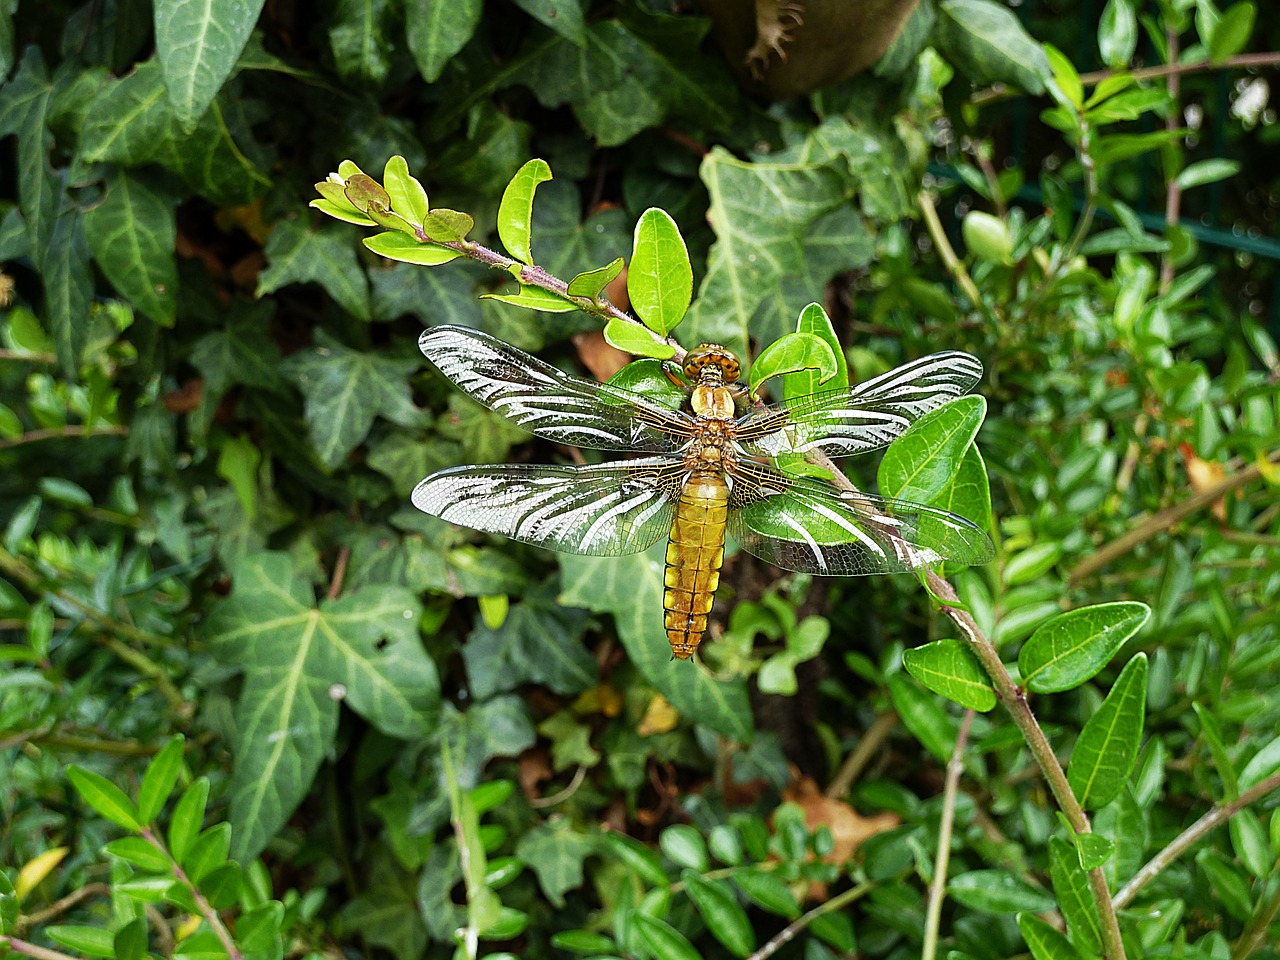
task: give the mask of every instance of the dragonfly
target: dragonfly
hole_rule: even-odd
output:
[[[837,458],[883,448],[923,415],[972,390],[982,375],[982,363],[964,352],[948,351],[923,357],[848,389],[820,392],[768,405],[749,405],[739,358],[719,344],[703,344],[685,354],[682,367],[685,401],[679,410],[620,387],[575,377],[482,331],[442,324],[425,330],[418,343],[424,356],[462,392],[532,434],[559,444],[640,455],[632,459],[573,465],[528,464],[459,466],[439,470],[418,483],[411,497],[416,508],[445,521],[555,551],[603,558],[638,553],[667,537],[664,576],[664,628],[675,659],[692,658],[707,631],[728,534],[743,550],[782,569],[826,576],[854,576],[918,570],[944,562],[976,566],[989,561],[994,553],[990,539],[976,524],[957,514],[913,502],[840,489],[823,479],[784,472],[772,464],[780,456],[818,452]]]

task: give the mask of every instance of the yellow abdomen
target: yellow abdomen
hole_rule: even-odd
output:
[[[676,658],[687,659],[694,653],[706,630],[723,560],[726,520],[729,490],[721,474],[710,472],[691,476],[685,485],[678,503],[666,555],[664,604],[666,632]]]

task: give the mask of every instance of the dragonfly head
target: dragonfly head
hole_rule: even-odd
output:
[[[734,354],[719,344],[705,343],[686,353],[683,370],[687,378],[692,381],[701,380],[709,374],[714,379],[714,371],[718,370],[720,379],[726,384],[736,383],[741,374],[741,363]]]

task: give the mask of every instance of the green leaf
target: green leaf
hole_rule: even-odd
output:
[[[187,789],[174,807],[167,832],[170,852],[179,863],[184,862],[191,847],[201,832],[210,786],[208,778],[202,777],[193,782]]]
[[[1100,951],[1101,929],[1088,878],[1080,863],[1078,853],[1071,843],[1059,837],[1051,837],[1049,841],[1050,873],[1054,894],[1072,936],[1088,950],[1096,953]]]
[[[1224,180],[1234,176],[1241,170],[1240,162],[1223,158],[1210,158],[1187,165],[1174,180],[1183,190]]]
[[[533,264],[531,249],[531,226],[533,201],[538,185],[553,179],[549,165],[541,159],[534,159],[526,162],[508,184],[503,193],[498,212],[497,227],[500,239],[510,255],[517,260],[529,265]]]
[[[665,543],[661,542],[646,553],[614,558],[559,556],[563,587],[560,603],[583,607],[598,613],[612,613],[621,640],[631,662],[654,687],[682,713],[738,743],[749,743],[754,732],[745,682],[740,679],[720,680],[688,663],[673,662],[663,626],[664,555]]]
[[[701,960],[701,955],[685,937],[674,928],[665,922],[638,911],[633,916],[633,920],[643,941],[655,957],[659,957],[665,960]]]
[[[1208,747],[1213,758],[1214,764],[1223,785],[1224,800],[1233,801],[1238,795],[1238,784],[1234,768],[1218,720],[1210,710],[1198,701],[1193,701],[1192,707],[1200,723],[1201,730],[1200,734]]]
[[[659,836],[659,846],[663,853],[677,865],[699,871],[708,870],[709,862],[706,845],[701,833],[695,828],[687,824],[675,824],[664,829]]]
[[[120,788],[99,774],[76,765],[67,767],[67,777],[86,803],[103,817],[130,831],[139,832],[143,826],[136,807]]]
[[[1107,66],[1113,69],[1124,69],[1129,66],[1135,52],[1138,38],[1138,26],[1132,0],[1108,0],[1101,17],[1098,29],[1098,43],[1101,60]]]
[[[1227,915],[1239,922],[1247,921],[1255,912],[1250,882],[1237,865],[1229,861],[1215,849],[1205,848],[1196,853],[1195,862],[1207,877],[1214,894],[1222,904]]]
[[[420,364],[411,358],[399,359],[351,350],[317,330],[316,345],[293,354],[281,365],[281,372],[298,385],[305,398],[305,414],[312,443],[321,463],[330,470],[336,467],[365,439],[377,415],[403,426],[413,426],[421,422],[421,414],[413,405],[407,380]]]
[[[1063,550],[1062,544],[1053,540],[1034,544],[1012,556],[1006,564],[1002,573],[1004,582],[1009,586],[1016,586],[1034,581],[1051,570],[1061,557]]]
[[[164,77],[169,102],[182,128],[189,133],[194,130],[234,68],[262,11],[264,0],[220,0],[216,4],[205,0],[155,0],[154,21],[156,52]]]
[[[339,74],[344,80],[361,82],[372,87],[380,86],[386,79],[390,71],[394,43],[388,34],[389,16],[393,8],[390,0],[340,0],[330,15],[329,39],[330,49]]]
[[[405,158],[399,155],[395,155],[388,159],[384,167],[383,185],[389,196],[392,210],[398,213],[412,224],[420,226],[429,212],[429,205],[427,193],[420,182],[412,176]]]
[[[604,266],[578,274],[571,279],[567,286],[567,292],[572,296],[587,297],[593,299],[599,298],[607,287],[620,275],[625,265],[623,257],[618,257]]]
[[[657,359],[648,358],[634,361],[623,367],[608,380],[608,384],[648,398],[672,409],[680,408],[688,396],[686,391],[676,384],[665,372],[666,365]]]
[[[797,371],[785,377],[783,385],[783,397],[788,400],[822,391],[845,391],[849,386],[847,360],[833,325],[821,304],[815,302],[805,306],[796,322],[796,333],[814,335],[827,343],[835,363],[835,374],[824,382],[820,370],[807,370]]]
[[[613,940],[601,934],[584,930],[559,931],[551,935],[550,941],[552,946],[569,952],[592,955],[608,955],[615,954],[618,948]]]
[[[756,937],[749,918],[734,896],[722,882],[706,879],[692,869],[685,869],[682,874],[686,891],[698,910],[712,935],[734,956],[746,957],[754,951],[756,946]]]
[[[627,276],[627,290],[633,312],[650,329],[664,337],[682,321],[692,300],[693,274],[686,245],[674,220],[663,210],[651,207],[642,214],[635,226],[631,259]]]
[[[534,873],[545,896],[556,909],[564,909],[566,901],[564,895],[568,891],[578,889],[583,884],[583,865],[585,858],[598,852],[598,845],[592,837],[578,830],[569,818],[558,817],[551,820],[536,824],[522,835],[516,845],[515,853]]]
[[[1046,922],[1029,913],[1021,912],[1016,917],[1019,930],[1022,934],[1034,960],[1079,960],[1080,954],[1065,936]]]
[[[819,384],[824,384],[832,380],[838,372],[838,364],[831,347],[825,339],[809,333],[789,333],[770,344],[754,359],[750,372],[749,385],[752,395],[757,394],[760,386],[769,379],[804,370],[816,370]]]
[[[1087,871],[1100,867],[1108,861],[1114,852],[1114,843],[1109,839],[1096,833],[1091,832],[1073,836],[1081,868]]]
[[[604,336],[607,342],[616,348],[634,356],[649,357],[658,360],[666,360],[674,356],[676,350],[671,344],[656,340],[650,333],[636,324],[612,316],[608,321],[604,330]]]
[[[1214,63],[1220,63],[1244,50],[1248,43],[1252,34],[1256,17],[1255,5],[1249,0],[1240,0],[1225,10],[1212,30],[1212,35],[1207,44],[1210,58]]]
[[[1277,736],[1255,754],[1246,764],[1240,775],[1239,782],[1240,788],[1246,790],[1255,786],[1280,769],[1280,736]]]
[[[104,200],[85,214],[85,232],[94,258],[116,290],[160,326],[172,327],[176,318],[177,270],[174,254],[176,231],[174,204],[172,199],[151,189],[147,182],[118,167],[106,180]]]
[[[189,879],[197,883],[215,870],[226,864],[230,852],[232,828],[230,823],[222,822],[214,825],[201,833],[194,841],[181,862],[183,868]]]
[[[103,852],[110,856],[123,860],[147,872],[160,873],[168,873],[173,867],[164,851],[141,837],[122,837],[103,846]]]
[[[1050,94],[1074,114],[1084,107],[1084,89],[1079,73],[1066,55],[1050,44],[1046,43],[1042,47],[1052,70],[1053,80],[1049,87]]]
[[[474,219],[468,214],[445,208],[437,208],[425,214],[422,224],[425,233],[435,240],[442,242],[455,242],[464,240],[474,227]]]
[[[1063,613],[1040,625],[1022,647],[1018,661],[1023,685],[1035,693],[1052,693],[1073,689],[1095,676],[1106,666],[1121,648],[1148,620],[1151,610],[1141,602],[1121,601],[1087,606]]]
[[[533,17],[574,43],[580,45],[585,42],[585,23],[581,0],[515,0],[516,5],[520,7]]]
[[[1246,808],[1241,810],[1229,820],[1229,832],[1233,848],[1240,861],[1256,880],[1265,880],[1275,866],[1276,856],[1272,851],[1265,831],[1258,817],[1252,810]]]
[[[972,395],[959,398],[917,420],[887,449],[879,467],[877,476],[881,492],[887,496],[930,504],[954,482],[967,449],[972,442],[985,417],[986,401],[981,396]]]
[[[114,960],[115,955],[114,938],[112,931],[102,927],[66,925],[45,927],[42,932],[57,944],[103,960]]]
[[[483,294],[481,299],[491,300],[545,312],[556,313],[570,312],[578,309],[578,305],[550,291],[538,286],[521,284],[518,294]]]
[[[462,255],[457,251],[439,244],[428,242],[421,242],[399,231],[387,231],[362,240],[364,246],[373,252],[389,259],[418,265],[433,266],[449,263]]]
[[[940,15],[935,35],[946,58],[953,63],[975,84],[1008,82],[1032,94],[1042,94],[1051,74],[1043,49],[1028,33],[1011,10],[991,0],[944,0],[939,5]]]
[[[1108,803],[1122,790],[1133,767],[1141,741],[1145,713],[1147,662],[1146,653],[1139,653],[1132,658],[1122,671],[1108,695],[1086,724],[1075,744],[1068,770],[1068,781],[1077,798],[1086,809],[1095,809]]]
[[[440,78],[446,65],[470,40],[479,24],[483,8],[483,0],[405,0],[406,41],[422,78],[432,84]]]
[[[991,710],[998,701],[989,679],[980,661],[967,642],[948,638],[903,651],[903,662],[908,672],[927,688],[965,707],[983,712]]]
[[[905,727],[940,761],[944,763],[950,759],[955,747],[956,731],[951,719],[935,699],[901,673],[895,673],[887,679],[891,699]]]
[[[744,894],[751,901],[768,912],[793,920],[801,914],[801,908],[790,888],[775,872],[753,868],[734,870],[730,875],[730,879]]]
[[[967,872],[956,876],[946,885],[949,895],[965,906],[984,913],[1010,914],[1022,911],[1038,913],[1054,909],[1054,900],[1043,891],[1005,870],[995,869],[987,869]]]
[[[258,853],[305,795],[321,762],[334,746],[340,697],[382,733],[411,740],[431,733],[441,700],[434,663],[424,653],[416,626],[421,609],[415,596],[400,586],[368,586],[316,605],[310,585],[293,571],[292,559],[281,553],[261,553],[248,556],[235,567],[232,595],[215,606],[204,628],[213,653],[230,666],[244,670],[244,686],[236,708],[235,769],[231,785],[231,818],[236,827],[236,855],[242,862]]]
[[[144,823],[152,823],[163,808],[176,783],[183,766],[185,740],[180,734],[173,736],[149,764],[143,778],[138,797],[139,816]]]
[[[65,373],[74,374],[79,368],[88,337],[93,281],[89,250],[83,225],[83,213],[69,205],[61,211],[53,222],[47,250],[40,259],[45,298],[45,310],[60,365]]]
[[[311,230],[303,222],[286,220],[276,224],[267,242],[265,253],[269,265],[259,276],[256,296],[261,297],[291,283],[318,282],[351,315],[366,322],[371,319],[368,282],[358,262],[347,228]]]
[[[668,887],[671,882],[662,866],[659,857],[648,847],[627,835],[612,831],[602,835],[603,844],[629,869],[648,885],[655,887]]]
[[[0,936],[6,936],[11,933],[15,926],[19,915],[19,904],[14,886],[5,871],[0,871]]]

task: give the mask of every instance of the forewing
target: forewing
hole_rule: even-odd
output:
[[[972,390],[982,376],[982,365],[975,357],[961,352],[951,351],[926,356],[848,389],[809,395],[751,411],[739,420],[736,440],[749,455],[771,457],[820,449],[832,457],[843,457],[886,446],[923,415]]]
[[[617,556],[643,551],[670,532],[684,470],[679,462],[661,457],[623,462],[580,466],[525,465],[463,466],[438,471],[417,484],[411,499],[419,509],[442,520],[560,552],[597,556]]]
[[[474,399],[534,434],[552,441],[595,449],[670,453],[689,440],[692,418],[624,390],[574,377],[485,333],[465,327],[443,325],[426,330],[419,339],[420,351],[448,378]]]
[[[908,501],[894,500],[863,493],[845,493],[827,483],[809,478],[787,476],[763,464],[740,462],[735,469],[728,521],[728,532],[743,549],[783,569],[832,576],[853,576],[910,571],[947,561],[972,566],[988,562],[995,553],[990,540],[980,528],[962,516]]]

